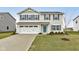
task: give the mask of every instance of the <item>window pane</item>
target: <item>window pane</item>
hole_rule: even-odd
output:
[[[24,26],[27,27],[29,26]]]
[[[24,26],[19,26],[22,27]]]
[[[29,18],[28,14],[27,16],[26,14],[26,20],[30,19]]]
[[[20,20],[25,20],[26,19],[26,15],[20,15]]]
[[[28,15],[27,18],[29,20],[39,20],[39,15]]]
[[[48,14],[44,14],[44,20],[50,20],[50,15]]]
[[[55,25],[52,25],[51,28],[51,30],[55,30]]]
[[[59,30],[59,25],[57,25],[57,30]]]
[[[34,26],[30,26],[28,27],[32,27]]]
[[[54,20],[59,20],[59,14],[54,14],[53,17]]]
[[[20,20],[39,20],[39,15],[20,15]]]
[[[52,25],[51,28],[51,30],[61,30],[61,25]]]
[[[37,27],[39,26],[35,26],[33,27]]]
[[[31,15],[28,15],[28,20],[31,20]]]

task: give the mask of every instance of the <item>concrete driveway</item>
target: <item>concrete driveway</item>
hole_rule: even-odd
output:
[[[36,36],[37,35],[31,34],[27,34],[29,35],[23,34],[16,34],[18,35],[14,35],[3,39],[0,39],[0,51],[27,51],[30,47]]]

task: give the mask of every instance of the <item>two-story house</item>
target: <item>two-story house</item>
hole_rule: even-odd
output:
[[[79,16],[78,16],[74,18],[73,23],[73,31],[79,31]]]
[[[25,9],[25,10],[18,13],[19,17],[19,21],[17,23],[16,28],[16,32],[20,34],[33,34],[44,33],[57,32],[63,32],[64,28],[65,28],[64,19],[64,13],[60,12],[39,12],[34,10],[30,8],[29,8]]]

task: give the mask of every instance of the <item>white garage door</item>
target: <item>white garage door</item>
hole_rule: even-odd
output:
[[[20,26],[20,33],[31,34],[36,34],[40,32],[40,30],[38,26]]]

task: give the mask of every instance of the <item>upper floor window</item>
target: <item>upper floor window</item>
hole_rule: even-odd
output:
[[[50,20],[50,14],[44,14],[44,20]]]
[[[59,14],[54,14],[53,16],[53,20],[59,20]]]
[[[20,15],[20,20],[39,20],[39,15]]]
[[[39,20],[39,15],[28,15],[28,20]]]
[[[20,15],[20,20],[25,20],[26,16],[27,15]]]

